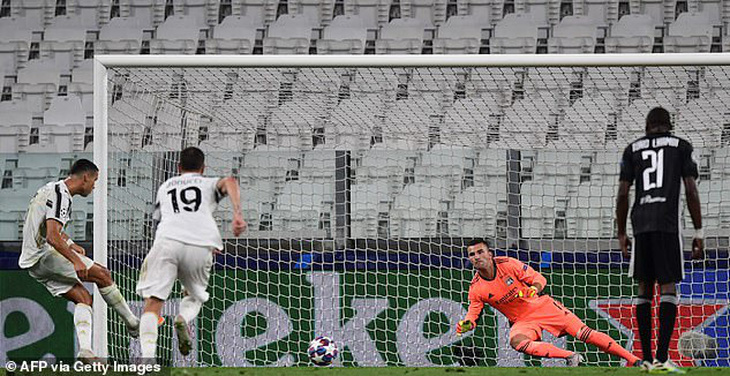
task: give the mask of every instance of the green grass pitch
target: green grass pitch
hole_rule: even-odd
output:
[[[509,368],[491,367],[458,367],[419,368],[401,367],[366,368],[359,367],[332,368],[294,367],[290,368],[174,368],[152,375],[189,376],[351,376],[486,376],[492,375],[497,376],[629,376],[647,375],[638,369],[619,367],[544,368],[536,367]],[[730,375],[730,368],[685,368],[688,376],[721,376]],[[49,372],[35,373],[15,372],[14,375],[71,375],[75,373],[55,373]],[[106,375],[121,376],[132,376],[137,374],[131,373],[115,373],[111,372]],[[13,375],[13,373],[7,373],[5,369],[0,369],[0,376]],[[95,373],[83,373],[83,375],[98,375]]]

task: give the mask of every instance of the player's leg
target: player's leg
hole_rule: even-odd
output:
[[[632,262],[634,266],[633,278],[638,281],[638,295],[635,306],[636,314],[636,320],[641,343],[643,360],[649,364],[653,363],[653,355],[651,343],[653,336],[652,311],[651,307],[656,276],[651,258],[652,258],[652,240],[649,234],[640,234],[635,237],[634,248],[632,258]]]
[[[185,251],[181,256],[182,258],[179,264],[179,276],[181,283],[184,287],[184,295],[179,308],[179,313],[174,321],[174,325],[178,338],[178,342],[180,353],[185,356],[189,354],[192,348],[192,337],[189,326],[189,323],[195,319],[200,311],[204,302],[208,300],[209,294],[206,292],[210,276],[210,271],[213,264],[213,254],[210,249],[193,246],[186,246]]]
[[[94,353],[92,350],[92,298],[89,292],[81,283],[77,283],[69,290],[63,294],[64,298],[75,303],[74,314],[74,324],[79,348],[78,359],[89,358],[94,358]]]
[[[566,328],[566,332],[572,336],[588,344],[596,346],[603,352],[620,357],[626,360],[628,366],[640,366],[641,359],[625,349],[620,345],[611,337],[604,333],[592,329],[583,323],[578,317],[571,313],[568,317],[569,322]]]
[[[523,353],[538,357],[561,358],[567,359],[576,355],[574,352],[558,348],[552,344],[540,341],[542,329],[537,323],[517,322],[512,327],[510,331],[510,346],[516,350]]]
[[[661,371],[675,373],[684,373],[668,360],[668,349],[671,336],[674,330],[677,313],[677,308],[678,300],[676,288],[676,283],[682,280],[683,274],[683,261],[680,235],[664,234],[666,236],[655,240],[661,245],[661,249],[657,249],[655,255],[661,252],[664,256],[656,260],[654,265],[657,273],[657,280],[660,285],[659,329],[659,333],[656,352],[656,359],[658,363],[657,371]]]
[[[113,310],[117,312],[125,323],[129,332],[132,337],[138,337],[139,331],[139,324],[140,320],[131,312],[127,302],[112,279],[110,271],[100,264],[93,263],[93,265],[89,268],[87,277],[84,281],[92,282],[96,284],[103,299]]]
[[[145,301],[145,308],[140,320],[140,341],[142,353],[142,358],[149,360],[156,360],[156,347],[158,335],[158,325],[163,304],[171,292],[177,276],[177,261],[176,256],[177,250],[175,245],[180,243],[171,242],[165,239],[158,238],[143,262],[136,291]]]

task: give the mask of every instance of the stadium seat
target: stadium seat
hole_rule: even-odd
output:
[[[504,0],[457,0],[457,11],[458,15],[467,15],[478,18],[485,27],[490,27],[502,19],[503,13],[503,8]]]
[[[150,52],[153,54],[195,54],[198,46],[198,41],[200,30],[195,18],[188,16],[170,16],[158,27],[156,37],[150,41]]]
[[[13,85],[13,100],[25,100],[32,112],[40,112],[44,111],[50,103],[51,97],[56,95],[60,81],[60,73],[53,60],[49,59],[30,60],[24,68],[18,70],[17,83]]]
[[[112,0],[71,0],[66,3],[67,10],[67,14],[74,15],[80,18],[81,23],[86,29],[97,30],[103,25],[109,22],[110,10],[112,4]]]
[[[520,100],[514,102],[512,106],[505,109],[503,125],[500,128],[500,138],[504,138],[504,141],[521,142],[519,143],[536,146],[545,143],[545,136],[549,125],[557,121],[556,111],[558,107],[557,98],[549,92],[545,93],[535,93]]]
[[[404,0],[400,2],[401,12],[401,17],[408,18],[420,19],[427,25],[441,26],[446,20],[446,0]]]
[[[595,48],[597,28],[595,23],[591,18],[584,16],[566,16],[555,26],[552,37],[548,39],[548,53],[593,53]]]
[[[438,236],[437,228],[441,213],[446,211],[449,199],[447,189],[434,184],[414,183],[406,186],[401,193],[395,197],[393,208],[390,213],[390,236],[394,238],[414,238]]]
[[[461,193],[457,194],[453,202],[453,207],[449,212],[449,232],[451,236],[474,237],[492,237],[496,236],[496,221],[499,210],[506,210],[506,205],[500,205],[500,198],[504,198],[507,196],[503,192],[495,187],[479,186],[465,188]]]
[[[591,171],[590,178],[591,181],[598,180],[603,180],[614,181],[618,180],[619,175],[620,161],[622,157],[622,150],[617,150],[613,151],[604,151],[596,152],[591,165],[590,166]]]
[[[522,236],[528,238],[553,238],[556,234],[556,229],[555,220],[558,218],[557,211],[564,211],[566,206],[568,193],[565,186],[557,184],[546,184],[543,182],[526,181],[521,184],[521,190]]]
[[[589,67],[585,76],[584,83],[584,90],[587,94],[595,97],[602,96],[608,99],[611,95],[618,94],[626,98],[629,88],[632,81],[632,72],[636,72],[634,68],[620,67]],[[633,73],[635,76],[638,73]]]
[[[367,28],[363,25],[363,21],[359,16],[351,15],[339,15],[332,21],[330,25],[324,28],[323,38],[318,40],[316,45],[317,49],[317,54],[362,54],[364,53],[367,36]]]
[[[285,147],[309,149],[313,149],[313,131],[316,129],[324,128],[324,115],[328,107],[326,103],[316,100],[311,101],[290,101],[273,110],[271,117],[271,125],[268,129],[267,135],[269,144],[281,147]]]
[[[541,0],[524,0],[526,1],[515,2],[515,14],[523,14],[530,17],[538,28],[546,28],[554,26],[560,21],[560,17],[559,13],[560,9],[559,3],[555,1]]]
[[[334,182],[336,165],[335,152],[331,150],[311,150],[304,153],[302,164],[299,173],[299,177],[301,181],[328,183]]]
[[[0,77],[7,75],[15,75],[17,69],[23,66],[28,59],[29,50],[32,36],[32,31],[26,24],[26,20],[22,18],[0,18]]]
[[[29,143],[30,130],[32,122],[32,114],[27,108],[25,103],[13,102],[0,102],[0,153],[17,153],[25,150]]]
[[[695,3],[693,2],[688,4],[690,12],[700,12],[708,15],[708,22],[712,25],[721,25],[728,16],[728,11],[723,9],[723,5],[722,1],[712,0],[700,0]]]
[[[411,98],[398,101],[387,110],[385,116],[385,120],[382,126],[383,137],[383,141],[386,145],[391,142],[399,142],[403,147],[414,150],[423,150],[428,142],[428,134],[425,132],[415,132],[414,124],[418,124],[419,127],[425,127],[434,126],[438,123],[437,116],[440,112],[440,106],[438,98],[434,97],[425,97],[421,98]]]
[[[567,228],[567,233],[568,237],[587,238],[614,238],[614,215],[615,197],[618,187],[618,179],[615,180],[591,181],[592,184],[582,184],[578,186],[576,195],[570,197],[570,203],[566,212]]]
[[[676,6],[677,0],[643,0],[637,2],[631,3],[632,8],[631,10],[631,14],[640,14],[649,16],[652,20],[652,25],[658,27],[670,23],[675,19]]]
[[[588,17],[593,20],[594,25],[607,26],[616,23],[619,17],[618,12],[618,1],[614,0],[609,1],[601,0],[588,0],[580,2],[573,2],[574,10],[574,14],[579,14]],[[581,12],[576,12],[578,6],[582,6]]]
[[[0,207],[0,241],[22,241],[22,231],[26,213],[28,209],[29,198],[35,193],[28,190],[22,190],[4,189],[0,191],[0,201],[4,202]]]
[[[230,15],[223,20],[220,25],[215,26],[213,32],[213,36],[206,41],[206,54],[251,54],[255,43],[257,28],[262,25],[257,25],[253,18],[246,16],[238,16]]]
[[[232,11],[232,15],[236,15],[245,16],[251,18],[256,26],[261,29],[265,25],[271,24],[276,19],[278,0],[231,0]]]
[[[521,14],[513,13],[505,16],[494,28],[494,34],[490,41],[490,53],[495,54],[524,53],[532,54],[536,53],[538,30],[537,26],[528,14]]]
[[[386,181],[377,181],[377,182],[353,184],[351,187],[351,232],[350,236],[354,238],[372,238],[383,237],[381,222],[388,216],[390,206],[393,201],[392,188]]]
[[[120,0],[120,16],[135,19],[140,27],[145,30],[153,30],[165,20],[165,0]]]
[[[217,12],[213,12],[212,10],[217,9],[220,0],[173,0],[173,5],[174,15],[179,16],[186,16],[194,19],[199,28],[206,28],[218,24]]]
[[[606,53],[647,53],[652,51],[654,40],[654,25],[651,16],[643,14],[632,14],[623,16],[618,22],[611,27],[611,36],[605,38],[605,45]]]
[[[481,97],[473,97],[456,100],[450,108],[448,108],[444,116],[444,120],[441,126],[440,139],[440,143],[450,145],[485,146],[487,141],[487,134],[491,125],[496,129],[496,119],[495,115],[501,111],[499,104],[501,100],[497,97],[485,95]],[[481,137],[474,138],[474,135],[481,133]]]
[[[478,154],[477,164],[474,168],[474,185],[485,187],[497,187],[498,192],[505,192],[500,197],[506,197],[506,176],[507,168],[506,151],[498,149],[479,149]]]
[[[334,108],[330,116],[329,122],[325,126],[325,148],[341,149],[366,150],[370,148],[371,139],[374,134],[374,130],[377,125],[377,121],[373,113],[382,107],[382,101],[376,96],[363,96],[363,97],[344,99]]]
[[[293,178],[298,176],[298,171],[301,166],[302,160],[301,152],[288,149],[282,149],[271,147],[265,147],[259,146],[259,147],[244,154],[243,166],[239,172],[242,184],[246,183],[250,184],[258,180],[266,180],[275,182],[277,185],[277,191],[280,189],[287,177]]]
[[[333,11],[335,0],[291,0],[287,1],[289,14],[302,16],[309,19],[311,25],[321,25],[325,26],[329,24],[333,18]]]
[[[489,26],[476,16],[451,16],[439,29],[437,35],[433,40],[433,50],[434,54],[475,54],[479,52],[479,48],[481,44],[481,34],[482,24],[485,28]]]
[[[354,72],[354,76],[349,84],[350,90],[353,96],[374,95],[383,95],[383,97],[390,96],[395,93],[401,78],[392,70],[384,70],[376,68],[357,68]]]
[[[14,17],[26,18],[26,25],[33,30],[41,30],[50,23],[54,16],[56,5],[56,1],[52,0],[19,0],[10,2],[11,10],[11,15]]]
[[[84,111],[87,116],[93,116],[93,59],[86,59],[71,71],[71,81],[68,85],[68,93],[76,96],[80,98],[83,106]]]
[[[713,28],[709,21],[711,15],[703,13],[682,13],[677,17],[676,21],[669,25],[667,35],[664,35],[664,53],[699,52],[710,52],[710,47],[712,42]]]
[[[58,68],[63,71],[67,71],[74,67],[84,59],[84,51],[86,39],[86,32],[80,16],[59,16],[54,18],[50,26],[47,27],[44,33],[44,38],[40,43],[40,54],[42,58],[53,58]]]
[[[374,183],[379,181],[383,181],[387,182],[390,192],[397,193],[401,191],[404,184],[406,169],[414,167],[416,158],[416,152],[412,151],[387,149],[371,149],[364,153],[360,161],[360,165],[355,168],[356,181],[359,183]]]
[[[141,112],[132,105],[124,101],[117,101],[108,110],[108,128],[109,126],[108,141],[111,150],[128,152],[126,151],[138,150],[142,148],[142,139],[145,132],[145,125],[147,122],[147,115]]]
[[[140,54],[143,36],[142,27],[138,25],[137,19],[130,17],[115,17],[101,28],[98,39],[94,44],[95,53],[100,54]]]
[[[389,12],[392,0],[344,0],[344,7],[345,15],[358,16],[361,18],[363,26],[372,30],[377,30],[379,27],[387,24],[389,20]]]
[[[269,26],[268,36],[263,41],[263,50],[264,54],[309,54],[310,40],[312,37],[312,29],[316,26],[308,17],[301,15],[281,15],[276,21]]]
[[[578,68],[563,67],[559,68],[537,67],[531,67],[524,70],[524,79],[522,84],[526,94],[531,95],[538,93],[543,93],[547,91],[553,91],[561,95],[568,93],[575,83],[580,82],[580,77],[583,71],[582,69]]]
[[[380,36],[375,43],[376,54],[420,54],[422,49],[425,29],[428,25],[423,20],[399,18],[393,20],[382,28]]]
[[[584,96],[565,109],[565,117],[558,131],[560,139],[569,139],[575,146],[591,148],[603,143],[604,137],[609,124],[614,120],[608,114],[616,113],[612,102],[612,98],[608,98],[601,96]]]
[[[331,231],[334,196],[333,184],[294,181],[290,181],[285,184],[281,192],[276,198],[275,209],[272,214],[273,230],[285,234],[289,234],[293,237],[301,237],[314,238],[330,236]]]
[[[61,153],[75,151],[84,151],[84,135],[86,119],[81,102],[80,98],[74,96],[54,97],[48,110],[44,112],[44,123],[39,132],[41,149],[36,149],[32,151],[46,152],[53,151]]]

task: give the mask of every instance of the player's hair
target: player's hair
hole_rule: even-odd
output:
[[[195,171],[199,170],[203,167],[205,158],[203,151],[196,147],[187,147],[180,152],[180,168],[184,171]]]
[[[662,107],[656,107],[650,110],[646,118],[646,129],[647,131],[659,128],[664,128],[668,130],[672,130],[672,126],[670,113]]]
[[[69,175],[80,175],[91,172],[98,172],[99,170],[97,166],[91,161],[87,159],[79,159],[73,163],[69,172]]]
[[[469,247],[480,244],[485,244],[491,251],[492,246],[490,241],[486,239],[482,238],[476,238],[469,240],[467,243],[467,247]]]

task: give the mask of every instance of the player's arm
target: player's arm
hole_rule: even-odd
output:
[[[631,244],[626,232],[626,228],[629,206],[629,197],[630,187],[634,179],[634,170],[630,151],[627,147],[622,156],[621,165],[619,187],[616,202],[616,213],[618,236],[620,246],[623,256],[626,258],[630,257],[629,250]]]
[[[547,283],[546,278],[542,274],[535,270],[530,266],[512,258],[514,273],[517,279],[530,286],[530,291],[525,292],[529,298],[541,292],[545,287]]]
[[[456,331],[458,336],[466,332],[470,331],[474,329],[483,309],[484,305],[483,301],[479,297],[477,293],[470,288],[469,293],[469,302],[470,302],[467,314],[464,320],[458,321]]]
[[[223,196],[228,195],[231,201],[233,214],[233,218],[232,227],[234,235],[237,236],[247,229],[247,224],[243,218],[242,213],[240,199],[240,191],[237,180],[230,176],[218,180],[216,187],[218,192]]]
[[[46,241],[68,260],[73,263],[76,272],[80,279],[85,279],[87,275],[87,270],[85,265],[78,256],[77,254],[64,239],[62,235],[62,223],[55,219],[46,219]]]
[[[700,203],[699,195],[697,187],[696,180],[699,176],[697,165],[692,157],[693,149],[690,143],[683,140],[680,145],[681,154],[682,158],[681,173],[684,182],[686,198],[687,203],[695,230],[695,233],[692,244],[692,259],[701,259],[704,255],[703,245],[704,233],[702,223]]]
[[[85,255],[86,253],[85,249],[77,244],[71,239],[69,235],[64,232],[61,232],[61,236],[63,241],[70,246],[71,249],[79,254]]]

